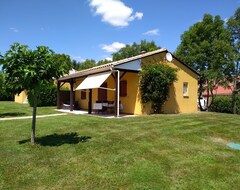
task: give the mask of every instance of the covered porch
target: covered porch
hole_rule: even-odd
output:
[[[88,69],[76,72],[62,77],[58,79],[57,106],[58,109],[62,109],[64,105],[64,107],[70,110],[70,112],[77,109],[77,107],[83,110],[87,111],[88,114],[111,114],[116,117],[120,117],[120,113],[131,114],[131,115],[135,113],[137,96],[138,88],[137,86],[138,82],[138,73],[141,69],[141,57],[135,57],[131,59],[131,58],[107,64],[98,66]],[[63,86],[68,86],[69,90],[66,98],[66,93],[61,90]]]

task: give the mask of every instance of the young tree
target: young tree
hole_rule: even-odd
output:
[[[148,42],[145,40],[142,40],[139,45],[135,42],[131,45],[125,45],[127,46],[122,48],[117,52],[112,54],[113,58],[113,61],[116,61],[127,58],[141,54],[142,51],[148,52],[153,51],[160,48],[160,47],[157,46],[154,41]]]
[[[151,102],[153,112],[156,113],[160,113],[162,107],[168,97],[170,85],[175,81],[177,80],[177,74],[176,76],[177,69],[175,69],[169,66],[164,63],[158,63],[160,64],[155,63],[157,64],[153,64],[146,65],[142,67],[142,70],[139,75],[140,75],[140,82],[139,86],[140,86],[141,99],[143,103],[146,103]]]
[[[205,14],[202,21],[195,24],[188,29],[181,37],[181,44],[177,48],[176,52],[176,56],[186,63],[195,69],[200,73],[199,86],[199,105],[202,110],[200,99],[203,93],[206,89],[208,96],[207,101],[207,105],[209,105],[209,97],[212,93],[215,88],[220,85],[227,86],[231,80],[231,76],[234,69],[233,56],[233,48],[231,45],[232,39],[229,31],[224,26],[224,21],[217,15],[214,19],[210,14]]]
[[[41,84],[48,82],[53,82],[54,78],[58,78],[68,71],[70,69],[70,65],[66,64],[67,62],[60,60],[58,56],[51,50],[47,47],[43,46],[39,46],[34,50],[29,49],[28,46],[19,44],[20,43],[14,43],[11,47],[6,53],[3,58],[3,69],[6,74],[6,80],[7,84],[10,88],[13,93],[19,93],[25,89],[33,92],[34,96],[34,101],[32,122],[31,143],[34,144],[35,142],[36,115],[37,109],[37,103],[38,89]]]

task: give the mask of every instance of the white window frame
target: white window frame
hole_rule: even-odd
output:
[[[183,82],[183,97],[188,97],[188,82]]]

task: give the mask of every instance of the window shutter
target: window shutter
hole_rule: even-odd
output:
[[[84,100],[86,99],[86,91],[84,90],[85,91],[81,90],[81,99]]]
[[[108,90],[104,89],[99,88],[98,91],[98,101],[107,101],[107,91]],[[107,83],[105,82],[100,86],[106,88],[107,88]]]
[[[123,80],[121,81],[120,82],[120,96],[122,97],[126,97],[127,95],[127,80]]]

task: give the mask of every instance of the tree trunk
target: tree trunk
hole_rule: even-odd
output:
[[[232,113],[235,114],[236,114],[237,110],[236,112],[237,105],[236,107],[236,91],[234,88],[232,95]]]
[[[36,121],[37,104],[37,91],[38,90],[34,89],[34,102],[33,109],[32,122],[32,126],[31,139],[31,143],[34,144],[35,144],[35,135]]]

